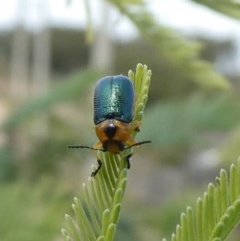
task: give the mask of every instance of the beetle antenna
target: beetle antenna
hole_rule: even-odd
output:
[[[87,146],[79,145],[69,145],[68,148],[73,149],[80,149],[80,148],[84,149],[99,150],[103,150],[101,149],[95,148]]]
[[[149,140],[147,141],[143,141],[135,143],[125,148],[124,149],[124,150],[132,148],[132,147],[141,145],[151,143],[151,141]]]

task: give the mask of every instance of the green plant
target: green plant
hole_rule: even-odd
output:
[[[62,223],[61,213],[68,211],[67,197],[71,195],[68,189],[63,188],[63,186],[56,185],[56,181],[52,178],[45,178],[40,181],[34,183],[30,183],[19,179],[17,182],[0,183],[0,191],[1,195],[0,202],[0,241],[21,241],[32,240],[36,241],[47,240],[54,240],[56,237],[56,231],[58,230]]]
[[[66,240],[96,240],[101,241],[105,240],[108,241],[113,240],[118,220],[127,181],[127,171],[126,158],[133,151],[128,149],[123,152],[119,155],[113,155],[109,153],[98,152],[98,158],[102,161],[103,166],[94,178],[90,178],[88,184],[83,184],[83,195],[78,198],[75,196],[73,207],[75,218],[73,218],[66,214],[67,228],[62,230]],[[143,116],[143,112],[147,101],[149,85],[150,84],[151,72],[146,65],[138,64],[136,68],[136,72],[129,71],[129,78],[133,81],[135,92],[135,101],[133,122],[141,122]],[[135,138],[136,132],[132,133]]]
[[[89,178],[89,182],[83,185],[82,193],[79,197],[75,197],[72,207],[74,212],[74,218],[66,214],[66,227],[62,231],[66,241],[80,240],[81,241],[110,241],[114,239],[127,181],[127,174],[126,157],[129,153],[124,152],[119,155],[113,155],[108,153],[98,152],[98,156],[103,163],[103,167],[95,177]],[[236,226],[240,220],[240,159],[236,165],[231,164],[229,178],[226,171],[222,169],[219,177],[216,178],[216,185],[210,183],[202,198],[197,199],[196,208],[187,207],[186,213],[181,213],[180,222],[176,227],[176,231],[172,236],[171,241],[220,241],[225,240],[228,235]],[[142,121],[143,113],[147,99],[147,95],[150,81],[151,73],[146,66],[138,63],[135,74],[130,70],[129,77],[134,83],[137,98],[134,113],[134,121]],[[168,241],[164,238],[163,241]]]
[[[195,208],[187,207],[186,212],[181,214],[180,221],[176,228],[176,232],[172,236],[171,241],[207,241],[205,240],[214,241],[220,241],[225,240],[230,233],[236,226],[240,220],[240,160],[239,158],[237,165],[231,164],[229,177],[225,169],[220,170],[220,175],[216,179],[216,185],[210,183],[202,198],[198,198]],[[167,241],[165,238],[163,241]]]
[[[172,66],[172,70],[180,74],[183,74],[185,78],[192,81],[207,90],[215,89],[222,90],[230,89],[231,86],[224,77],[214,70],[210,63],[199,58],[199,51],[201,47],[199,43],[187,41],[178,34],[169,28],[158,22],[157,21],[149,10],[147,4],[142,0],[106,0],[111,4],[130,20],[137,28],[141,34],[142,37],[147,39],[154,47],[156,52],[163,57]]]

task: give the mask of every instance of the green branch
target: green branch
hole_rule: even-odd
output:
[[[222,169],[219,176],[216,180],[216,185],[210,183],[207,190],[202,197],[197,200],[195,208],[187,207],[186,213],[182,213],[180,219],[180,224],[176,228],[176,232],[172,236],[171,241],[224,241],[227,237],[240,221],[240,158],[236,166],[231,164],[229,176],[226,171]],[[167,241],[165,238],[161,241]]]

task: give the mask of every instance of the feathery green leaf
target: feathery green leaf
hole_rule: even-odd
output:
[[[236,226],[240,221],[240,158],[236,165],[231,164],[229,175],[226,171],[222,169],[219,176],[216,180],[216,185],[210,183],[207,190],[202,197],[197,200],[195,209],[189,208],[188,206],[186,213],[180,215],[180,225],[177,225],[176,229],[176,233],[172,235],[171,241],[184,241],[188,240],[205,241],[207,240],[212,241],[217,241],[224,240]],[[162,240],[166,241],[166,239]]]

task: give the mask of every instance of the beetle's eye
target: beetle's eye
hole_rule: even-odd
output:
[[[116,131],[117,127],[112,123],[109,124],[109,125],[105,127],[104,131],[108,138],[111,139],[115,136]]]

